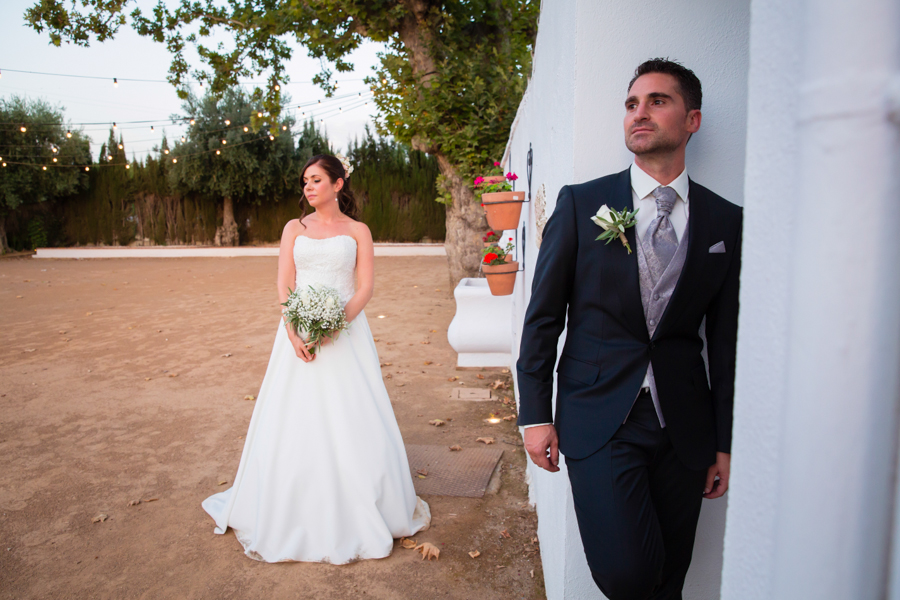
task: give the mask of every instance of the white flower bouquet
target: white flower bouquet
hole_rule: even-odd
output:
[[[295,291],[289,290],[289,296],[286,302],[282,303],[284,316],[287,323],[301,337],[313,345],[310,349],[311,355],[316,352],[327,337],[336,337],[339,332],[348,329],[349,325],[344,312],[339,294],[335,289],[323,286],[318,288],[309,285],[309,290]]]

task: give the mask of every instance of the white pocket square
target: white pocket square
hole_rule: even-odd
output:
[[[709,248],[709,253],[725,253],[726,251],[724,241],[720,241]]]

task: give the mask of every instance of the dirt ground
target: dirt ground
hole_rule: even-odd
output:
[[[212,598],[535,599],[544,597],[534,511],[528,506],[524,476],[525,456],[514,422],[485,423],[489,415],[510,416],[513,409],[499,402],[467,402],[449,399],[453,387],[484,387],[506,373],[455,371],[455,355],[445,335],[455,309],[444,258],[376,258],[376,294],[366,309],[382,362],[396,415],[406,443],[477,446],[476,437],[492,436],[503,451],[500,490],[481,499],[427,496],[434,517],[431,529],[415,538],[441,548],[440,560],[423,562],[418,553],[398,547],[389,558],[340,566],[304,563],[263,564],[247,558],[231,532],[219,537],[199,503],[233,479],[254,403],[244,397],[258,393],[280,318],[275,291],[276,258],[51,260],[24,257],[0,260],[0,598]],[[438,429],[427,422],[436,418],[453,420]],[[91,522],[101,512],[109,520]]]

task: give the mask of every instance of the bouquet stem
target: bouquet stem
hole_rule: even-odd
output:
[[[623,245],[627,250],[627,253],[631,255],[632,251],[629,244],[626,236],[624,233],[620,233],[619,236],[618,236]]]

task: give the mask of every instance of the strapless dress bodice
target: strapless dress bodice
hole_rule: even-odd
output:
[[[357,246],[356,241],[352,236],[342,235],[320,239],[315,239],[300,235],[295,238],[293,252],[296,274],[295,289],[304,289],[308,286],[326,286],[337,290],[344,305],[350,300],[356,291],[356,268]]]

